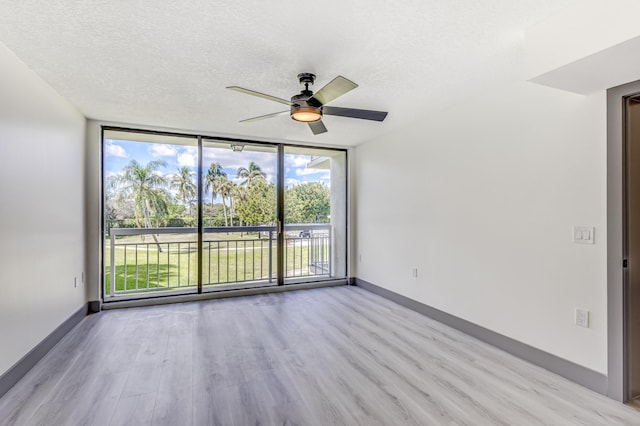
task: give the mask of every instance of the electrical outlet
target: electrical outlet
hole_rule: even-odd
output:
[[[577,308],[575,310],[575,325],[586,328],[589,328],[589,311]]]

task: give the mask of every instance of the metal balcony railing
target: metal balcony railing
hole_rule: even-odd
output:
[[[197,228],[111,228],[109,235],[109,243],[105,248],[105,259],[108,263],[105,268],[105,296],[112,296],[168,290],[196,288],[198,280],[198,251]],[[209,288],[224,285],[248,283],[269,285],[276,282],[276,255],[277,243],[275,226],[244,226],[240,227],[203,227],[202,252],[202,283]],[[331,224],[297,224],[284,226],[284,237],[285,279],[331,276]]]

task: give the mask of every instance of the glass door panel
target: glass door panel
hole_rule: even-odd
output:
[[[127,131],[105,130],[103,138],[104,239],[103,244],[104,273],[103,277],[104,301],[120,297],[135,298],[158,292],[188,293],[197,291],[198,275],[198,264],[197,221],[198,213],[196,173],[198,160],[197,138],[141,133]]]
[[[347,200],[346,185],[346,151],[284,146],[284,187],[284,233],[285,283],[345,278],[347,269],[346,264],[347,255],[346,250],[346,204]]]
[[[277,202],[276,198],[277,170],[277,146],[260,144],[234,143],[222,140],[204,139],[202,151],[203,159],[203,190],[202,195],[203,217],[203,287],[204,291],[271,285],[277,285]]]
[[[104,301],[173,294],[268,286],[346,278],[347,268],[347,163],[346,151],[259,143],[243,143],[221,139],[151,133],[133,130],[103,129],[103,184],[104,202],[103,281]]]

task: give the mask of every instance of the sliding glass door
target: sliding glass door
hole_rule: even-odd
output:
[[[104,198],[103,285],[105,301],[173,294],[196,293],[263,286],[272,286],[346,278],[346,151],[212,138],[105,128],[103,132],[103,178]]]
[[[199,214],[197,199],[196,173],[198,161],[198,138],[104,130],[103,141],[104,244],[103,249],[104,279],[104,299],[120,296],[137,296],[160,292],[191,292],[197,290],[198,278],[198,245],[197,218]]]
[[[203,166],[202,170],[203,182],[202,200],[203,214],[203,284],[206,290],[269,285],[277,285],[277,261],[278,257],[277,236],[277,146],[232,142],[222,140],[204,139],[202,144]]]

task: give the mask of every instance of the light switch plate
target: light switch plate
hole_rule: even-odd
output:
[[[573,226],[573,242],[577,244],[594,244],[594,235],[595,229],[594,227],[578,226]]]
[[[589,319],[590,315],[589,311],[583,309],[577,308],[575,310],[575,325],[586,328],[589,328]]]

